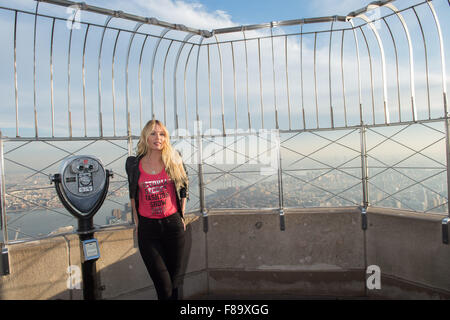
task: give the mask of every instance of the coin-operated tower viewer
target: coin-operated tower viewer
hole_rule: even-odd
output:
[[[109,186],[109,180],[113,175],[111,170],[106,170],[99,159],[93,156],[71,156],[62,161],[59,173],[50,176],[51,182],[54,182],[57,195],[64,206],[78,221],[78,231],[82,253],[83,295],[85,300],[94,300],[98,298],[98,284],[96,278],[96,262],[100,257],[100,252],[98,242],[94,237],[95,227],[94,229],[93,218],[102,205],[106,197]]]

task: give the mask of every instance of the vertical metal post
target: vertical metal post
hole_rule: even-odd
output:
[[[431,119],[430,94],[429,78],[428,55],[424,32],[421,21],[414,7],[412,9],[414,12],[420,28],[423,43],[424,47],[425,63],[425,71],[426,77],[427,91],[427,95],[428,115],[428,119]]]
[[[209,128],[212,129],[212,96],[211,77],[211,70],[210,51],[210,44],[207,45],[208,67],[208,77],[209,101]]]
[[[167,49],[164,60],[163,67],[163,104],[164,118],[164,122],[167,126],[167,116],[166,97],[166,68],[167,58],[172,45],[174,40],[171,40]]]
[[[300,36],[300,66],[301,82],[300,80],[301,88],[301,105],[302,113],[303,129],[306,129],[305,111],[304,108],[304,95],[303,76],[303,24],[301,25]]]
[[[144,23],[137,23],[134,28],[132,35],[130,36],[128,48],[127,52],[126,63],[125,71],[126,79],[126,88],[125,92],[126,96],[126,108],[127,130],[127,135],[131,137],[131,121],[130,119],[131,115],[129,105],[129,72],[128,74],[129,66],[129,60],[131,48],[133,41],[135,37],[136,33],[143,24]],[[141,91],[139,91],[140,104],[140,108],[141,110],[142,102],[141,95]],[[142,121],[140,116],[140,124],[142,124]],[[140,88],[140,78],[139,79],[139,90]],[[140,77],[140,73],[139,72],[139,77]]]
[[[291,116],[290,97],[289,84],[288,65],[288,45],[287,36],[285,36],[285,67],[286,73],[285,71],[286,77],[286,88],[287,100],[288,112],[289,130],[291,130]]]
[[[360,130],[361,152],[361,167],[362,173],[361,177],[362,185],[362,205],[361,209],[362,225],[362,229],[365,230],[367,229],[367,219],[366,212],[369,205],[368,188],[368,170],[367,157],[366,134],[366,126],[362,125]]]
[[[236,79],[236,65],[235,60],[234,47],[233,42],[230,42],[231,48],[232,59],[233,79],[233,93],[234,91],[233,99],[234,103],[235,119],[235,131],[236,133],[238,128],[238,124],[237,117],[238,119],[237,112],[237,98]]]
[[[372,114],[372,123],[374,126],[376,122],[375,119],[375,111],[374,92],[373,74],[372,59],[370,49],[366,36],[360,25],[359,28],[363,36],[364,42],[366,46],[368,54],[369,66],[370,74],[371,94]],[[361,124],[363,123],[361,119]],[[361,110],[361,115],[362,115],[362,111]],[[361,117],[362,120],[362,116]]]
[[[143,113],[142,108],[142,83],[141,79],[142,63],[143,53],[147,39],[148,39],[148,35],[146,35],[143,42],[141,47],[139,60],[138,77],[139,100],[139,115],[140,131],[141,131],[143,127],[142,118]],[[174,88],[175,92],[175,96],[176,94],[176,87]],[[176,99],[175,101],[175,109],[176,107]],[[178,125],[176,127],[178,130]],[[176,119],[176,123],[178,123],[177,121]]]
[[[314,73],[313,71],[314,79],[314,94],[315,98],[316,116],[316,125],[318,129],[319,127],[319,118],[318,101],[317,82],[317,73],[316,68],[317,70],[317,61],[316,63],[317,58],[316,55],[317,57],[316,51],[317,53],[317,32],[315,32],[314,35]]]
[[[174,69],[173,80],[173,84],[174,106],[174,119],[176,134],[177,138],[179,135],[179,128],[178,105],[177,100],[178,102],[177,89],[177,72],[179,60],[182,51],[185,45],[190,38],[194,36],[193,34],[188,34],[184,39],[178,50],[177,56],[176,56]],[[141,57],[142,55],[142,49],[141,51]]]
[[[277,128],[276,133],[276,150],[278,157],[278,177],[279,205],[280,225],[280,229],[281,231],[285,231],[285,222],[284,205],[283,188],[282,169],[281,148],[281,141],[280,132]]]
[[[86,93],[85,72],[85,56],[87,39],[90,26],[90,24],[88,24],[86,30],[84,40],[83,50],[82,59],[82,81],[83,105],[83,109],[84,129],[84,136],[87,137],[87,124],[86,103]]]
[[[0,224],[3,234],[3,241],[4,243],[8,243],[7,218],[6,213],[6,199],[5,194],[6,196],[5,180],[4,161],[4,157],[3,138],[1,130],[0,131],[0,219],[1,217]]]
[[[332,84],[331,73],[332,75],[331,68],[332,66],[331,61],[331,57],[332,37],[333,33],[334,19],[331,24],[330,36],[329,40],[328,61],[328,69],[329,89],[330,109],[330,114],[331,128],[334,128],[334,119],[333,110],[332,91]],[[342,56],[342,49],[341,51],[341,58]],[[342,67],[342,62],[341,64],[341,69]]]
[[[271,43],[272,63],[272,70],[273,82],[274,100],[275,120],[275,125],[276,129],[279,129],[278,113],[277,100],[277,96],[276,91],[277,93],[276,84],[275,65],[274,49],[273,36],[273,23],[272,21],[270,30],[271,32]]]
[[[37,26],[37,22],[38,12],[39,2],[36,2],[36,7],[34,21],[34,31],[33,52],[33,91],[34,95],[33,99],[34,105],[34,114],[35,134],[36,139],[38,136],[38,131],[37,110],[37,103],[36,82],[36,42]],[[52,65],[52,59],[53,37],[53,32],[55,19],[53,19],[51,43],[51,48],[50,61],[51,67]],[[52,71],[52,66],[51,68],[51,73]],[[52,103],[53,101],[53,96],[52,98]]]
[[[203,218],[203,228],[205,233],[209,232],[208,231],[208,219],[205,204],[204,188],[203,173],[203,167],[202,144],[202,123],[199,116],[199,60],[201,45],[204,39],[202,36],[197,52],[196,71],[196,85],[196,122],[194,126],[194,136],[197,140],[197,153],[199,188],[199,194],[200,208]],[[222,99],[222,114],[223,134],[225,134],[224,120],[223,105],[223,80],[222,63],[220,63],[221,67],[221,71]],[[220,61],[222,61],[219,44],[216,36],[217,47],[218,46]]]
[[[208,231],[208,217],[205,202],[204,188],[203,171],[203,167],[202,144],[202,127],[201,122],[197,119],[196,124],[196,128],[195,137],[197,140],[197,154],[198,168],[199,190],[199,194],[200,210],[202,214],[203,220],[203,229],[206,234]]]
[[[105,22],[102,33],[99,50],[98,59],[98,103],[99,125],[99,136],[103,138],[103,124],[102,107],[102,103],[101,96],[102,98],[101,89],[101,62],[103,43],[105,32],[108,25],[112,18],[113,17],[108,17]]]
[[[352,26],[353,36],[355,44],[355,48],[357,60],[356,59],[357,64],[357,68],[358,72],[357,71],[358,83],[358,103],[360,115],[360,123],[362,126],[363,122],[362,102],[361,81],[361,75],[360,77],[361,69],[358,41],[356,31],[352,21],[351,19],[349,22]]]
[[[18,96],[18,90],[17,69],[17,11],[15,11],[14,33],[14,72],[15,92],[15,105],[16,125],[16,136],[19,137],[19,117]]]
[[[154,88],[154,72],[155,60],[158,49],[160,44],[165,35],[171,30],[166,28],[167,29],[163,29],[163,30],[159,36],[158,42],[156,44],[154,48],[152,60],[151,71],[151,106],[152,120],[155,119],[155,109]]]
[[[102,299],[101,298],[99,287],[99,279],[97,275],[96,263],[96,259],[94,260],[87,260],[81,262],[83,285],[83,296],[84,300],[89,300],[89,301]],[[86,240],[94,239],[93,224],[92,217],[85,221],[80,219],[78,223],[79,223],[78,232],[80,232],[79,236],[80,242],[81,251],[83,251],[82,242]]]
[[[346,96],[345,87],[345,82],[344,63],[344,34],[345,36],[344,30],[342,30],[341,45],[341,51],[340,56],[341,60],[340,63],[341,67],[342,87],[344,116],[345,125],[346,127],[348,126],[347,117]],[[334,125],[334,122],[331,124]]]
[[[50,60],[50,77],[51,109],[51,115],[52,137],[54,137],[55,132],[55,114],[54,103],[53,72],[53,52],[54,36],[55,18],[53,18],[52,25],[51,37]],[[37,138],[38,136],[37,115],[37,111],[35,107],[36,118],[35,122],[36,128],[35,133]],[[84,89],[84,67],[83,69],[83,91]],[[84,65],[84,55],[83,57],[83,67]],[[84,90],[83,93],[84,95]]]
[[[187,132],[188,130],[188,111],[187,92],[187,78],[187,69],[191,53],[194,47],[194,44],[192,44],[191,49],[190,49],[186,60],[184,74],[184,100],[185,118],[185,126]]]
[[[214,35],[216,42],[219,56],[220,76],[220,82],[221,102],[222,129],[224,137],[226,135],[225,120],[224,93],[224,84],[223,67],[223,63],[221,50],[217,35]],[[198,70],[198,56],[197,58],[197,72]]]
[[[112,85],[112,99],[113,119],[113,135],[116,136],[116,114],[115,109],[116,111],[115,105],[116,107],[115,90],[114,72],[115,58],[117,45],[121,30],[120,29],[117,33],[115,40],[113,51],[112,60],[112,71],[111,69],[112,79],[111,81]]]
[[[261,129],[264,129],[264,112],[263,93],[262,74],[262,70],[261,51],[260,38],[257,39],[258,43],[258,59],[259,65],[258,63],[259,69],[259,76],[260,94],[260,98],[261,116]]]
[[[70,100],[71,102],[70,93],[70,79],[71,81],[70,72],[71,66],[70,61],[71,63],[71,57],[72,39],[73,27],[79,8],[77,5],[73,18],[70,30],[69,41],[68,51],[67,70],[67,86],[68,90],[67,94],[68,116],[68,121],[69,137],[72,137],[72,122],[71,107]]]
[[[450,119],[448,111],[447,106],[446,92],[444,91],[443,96],[444,94],[444,103],[445,119],[446,151],[446,155],[447,177],[447,209],[448,215],[442,221],[442,240],[444,244],[449,244],[449,236],[450,214],[450,203],[448,202],[450,199]]]
[[[251,130],[251,117],[250,112],[249,93],[249,81],[248,54],[247,41],[246,37],[245,32],[246,31],[242,30],[244,39],[245,53],[246,76],[246,99],[247,103],[248,119],[248,123],[249,133]]]

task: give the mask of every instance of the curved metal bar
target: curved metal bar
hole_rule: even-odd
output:
[[[274,99],[275,119],[275,125],[277,130],[279,129],[278,114],[277,102],[276,87],[275,65],[274,51],[273,36],[273,23],[271,23],[270,31],[271,33],[271,45],[272,61],[273,81]]]
[[[421,21],[415,9],[415,7],[412,7],[413,12],[414,12],[416,17],[419,24],[420,29],[424,46],[425,62],[426,77],[427,97],[428,117],[428,119],[431,119],[431,107],[430,96],[429,77],[428,58],[427,47],[424,32]]]
[[[109,16],[106,20],[104,25],[100,43],[98,59],[98,102],[99,122],[99,133],[100,137],[103,137],[103,129],[102,110],[101,89],[101,61],[103,42],[106,29],[109,23],[113,17]]]
[[[235,129],[237,133],[238,124],[237,119],[237,103],[236,76],[236,72],[235,59],[233,42],[229,43],[231,44],[232,62],[233,70],[233,78],[234,96],[234,100],[235,118]]]
[[[154,104],[154,72],[155,58],[160,44],[165,35],[171,30],[166,28],[160,33],[159,39],[156,45],[155,46],[152,58],[151,75],[151,106],[152,120],[155,119]]]
[[[128,72],[130,51],[131,49],[132,43],[136,34],[136,33],[143,24],[141,21],[140,23],[136,23],[131,36],[130,37],[128,48],[127,50],[126,65],[125,73],[126,77],[126,88],[125,92],[126,96],[126,109],[127,129],[127,134],[130,138],[131,134],[131,120],[129,108],[129,76]]]
[[[364,42],[365,42],[368,53],[369,63],[370,75],[371,87],[372,113],[373,125],[377,124],[376,123],[375,118],[375,111],[374,94],[373,75],[372,59],[369,46],[364,32],[360,26],[359,28],[363,36]]]
[[[397,86],[398,106],[399,118],[399,122],[401,122],[401,104],[400,89],[399,76],[399,72],[398,55],[397,48],[393,34],[391,29],[384,17],[382,19],[384,22],[388,30],[392,40],[393,44],[395,57],[396,65],[396,74]],[[413,114],[413,118],[415,119],[414,116]]]
[[[208,84],[209,102],[209,115],[210,125],[210,129],[212,129],[212,97],[211,78],[211,72],[210,53],[210,44],[208,44],[207,47],[208,65]]]
[[[313,71],[314,77],[314,89],[315,97],[316,117],[316,124],[318,129],[319,127],[319,119],[318,100],[317,83],[317,79],[316,64],[317,66],[316,59],[317,61],[316,57],[317,37],[317,32],[315,32],[314,35],[314,73]]]
[[[201,46],[204,39],[204,37],[202,37],[198,46],[197,54],[196,67],[196,121],[198,122],[198,126],[200,126],[199,121],[200,123],[199,112],[199,96],[198,98],[199,90],[199,59]],[[198,132],[196,132],[200,135],[202,133]],[[217,37],[216,40],[217,42]],[[223,120],[223,115],[222,118]]]
[[[141,132],[143,127],[142,118],[142,95],[141,76],[142,60],[143,56],[143,52],[148,36],[147,34],[144,39],[143,43],[141,47],[140,55],[139,59],[138,78],[139,98],[139,116],[140,130]]]
[[[444,105],[445,117],[449,117],[447,106],[448,108],[447,99],[447,91],[446,76],[446,72],[445,55],[443,42],[442,33],[440,26],[439,20],[438,19],[434,8],[430,1],[427,1],[428,6],[430,9],[432,13],[434,19],[438,34],[440,47],[441,65],[442,69],[442,79],[443,99]],[[450,192],[450,187],[449,189],[449,194]],[[449,195],[449,200],[450,198],[450,193]],[[449,205],[449,209],[450,211],[450,207]]]
[[[113,110],[113,135],[116,136],[116,122],[115,103],[115,88],[114,73],[115,57],[118,39],[121,31],[120,29],[117,33],[114,45],[112,59],[112,98],[113,106],[112,104]]]
[[[187,99],[187,89],[186,82],[187,68],[191,53],[193,49],[194,45],[195,44],[192,44],[187,57],[185,66],[184,75],[184,93],[185,111],[185,127],[187,132],[188,130],[188,109],[187,104],[188,106]]]
[[[354,36],[355,47],[357,56],[357,67],[358,73],[357,71],[358,83],[358,91],[360,118],[360,124],[363,125],[363,119],[362,102],[361,81],[360,70],[361,68],[359,50],[359,46],[356,31],[354,26],[352,20],[347,21],[349,22],[352,27],[352,31]]]
[[[193,34],[188,34],[184,39],[178,50],[177,55],[175,60],[173,84],[174,90],[174,116],[175,128],[178,136],[179,123],[178,116],[177,92],[177,71],[179,59],[182,51],[187,41],[195,35]]]
[[[83,50],[82,59],[82,74],[83,94],[83,105],[84,123],[84,127],[85,137],[87,137],[87,124],[86,105],[86,95],[85,90],[86,92],[85,83],[85,54],[87,38],[89,30],[90,24],[88,24],[86,30],[84,40]]]
[[[54,108],[54,98],[53,77],[53,50],[54,34],[55,18],[53,18],[52,25],[51,38],[50,59],[50,78],[51,108],[51,119],[52,137],[54,137]],[[38,133],[37,126],[37,117],[36,120],[36,137],[38,136],[37,133]],[[35,74],[34,76],[34,81],[35,79]]]
[[[288,67],[288,52],[287,48],[288,48],[287,40],[287,36],[285,36],[285,58],[286,76],[286,83],[287,97],[288,113],[289,129],[290,131],[292,126],[291,123],[291,117],[290,98],[289,84]]]
[[[392,10],[396,15],[400,21],[402,25],[406,35],[408,43],[409,50],[410,68],[410,77],[411,99],[411,105],[412,109],[413,121],[416,121],[417,117],[417,113],[415,101],[415,91],[414,68],[414,61],[412,44],[410,35],[409,30],[405,21],[403,17],[397,8],[391,3],[384,4],[384,6]],[[387,23],[384,18],[383,19],[387,25]]]
[[[248,60],[248,54],[247,41],[245,33],[245,30],[242,30],[244,41],[245,51],[245,55],[246,75],[246,97],[248,116],[248,128],[250,132],[251,130],[251,116],[250,112],[249,93],[249,79]]]
[[[341,45],[341,66],[342,86],[343,99],[344,119],[346,128],[348,126],[347,119],[347,110],[346,103],[345,84],[344,65],[343,61],[345,60],[343,58],[344,54],[344,49],[343,51],[344,45],[344,38],[345,30],[342,30]]]
[[[263,95],[262,76],[262,70],[261,57],[260,38],[258,38],[258,49],[259,67],[260,93],[260,97],[261,115],[261,121],[262,129],[264,129],[264,110]]]
[[[38,12],[39,2],[36,2],[35,16],[34,19],[34,30],[33,51],[33,88],[34,100],[33,98],[34,106],[34,113],[35,135],[36,139],[39,135],[38,134],[38,130],[37,109],[37,103],[36,82],[36,42],[37,26],[37,22]],[[53,38],[53,28],[52,30],[52,40]],[[53,18],[53,25],[55,20]],[[53,129],[52,131],[52,137],[53,135]]]
[[[389,110],[388,105],[387,93],[386,72],[386,65],[384,49],[382,41],[378,32],[372,22],[366,15],[362,14],[357,17],[360,18],[365,21],[373,32],[377,40],[381,55],[382,69],[382,74],[383,92],[385,123],[385,124],[389,124],[390,122]]]
[[[223,64],[221,50],[217,35],[213,35],[215,37],[219,55],[220,72],[221,80],[221,98],[222,118],[222,124],[223,134],[225,137],[226,133],[225,123],[224,108],[224,97],[223,90],[224,92],[223,85]],[[198,60],[199,54],[198,52],[197,61],[197,88],[198,86]],[[198,104],[198,97],[197,98],[197,104]],[[198,105],[197,105],[197,109],[198,109]],[[203,37],[202,40],[203,42]],[[197,94],[198,95],[198,91]],[[197,111],[198,114],[198,110]]]
[[[166,65],[168,54],[173,43],[173,40],[171,40],[169,44],[168,48],[166,52],[164,61],[163,66],[163,98],[164,116],[164,123],[167,123],[166,100],[166,92],[165,87],[166,87],[165,83]]]
[[[330,107],[330,111],[331,127],[334,128],[333,106],[332,96],[331,75],[331,53],[332,39],[334,22],[333,20],[331,23],[330,35],[329,44],[328,60],[329,66],[329,91]]]
[[[16,11],[15,10],[14,31],[14,37],[13,35],[14,41],[14,73],[15,93],[15,106],[16,126],[16,137],[19,137],[19,118],[18,97],[18,90],[17,69],[17,16],[18,12]]]
[[[300,34],[300,64],[301,82],[300,80],[301,88],[301,106],[302,112],[303,128],[305,131],[306,127],[306,123],[304,105],[304,93],[303,74],[303,24],[301,25]]]
[[[68,57],[68,119],[69,133],[69,137],[72,137],[72,126],[70,98],[70,69],[71,51],[72,37],[74,21],[78,11],[80,10],[78,6],[76,6],[75,14],[73,15],[73,19],[71,25],[69,38]]]

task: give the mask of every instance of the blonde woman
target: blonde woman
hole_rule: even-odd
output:
[[[180,156],[171,146],[168,131],[164,125],[158,120],[151,120],[146,124],[141,133],[137,148],[137,156],[129,156],[126,161],[126,171],[128,176],[130,200],[136,227],[139,250],[148,271],[153,281],[159,300],[178,299],[178,277],[180,272],[185,240],[185,227],[184,216],[188,186],[188,177]]]

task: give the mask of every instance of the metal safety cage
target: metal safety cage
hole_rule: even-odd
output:
[[[446,58],[449,7],[447,1],[375,1],[360,9],[344,14],[205,30],[72,1],[48,0],[17,4],[0,5],[0,19],[5,31],[1,36],[3,63],[1,67],[3,104],[0,108],[1,148],[2,223],[4,243],[9,241],[8,231],[31,237],[17,226],[22,216],[13,217],[12,200],[25,203],[26,217],[38,208],[64,215],[51,204],[56,195],[50,195],[45,204],[36,201],[29,193],[45,191],[48,186],[34,185],[36,177],[46,176],[60,157],[93,150],[93,154],[105,155],[120,181],[111,181],[111,187],[119,196],[108,195],[106,199],[127,211],[125,157],[134,153],[137,139],[146,121],[157,118],[166,124],[176,148],[181,149],[191,178],[192,198],[188,208],[205,216],[212,209],[253,209],[279,212],[282,225],[285,207],[360,206],[365,211],[369,205],[393,207],[449,215],[450,148]],[[32,152],[51,155],[48,164],[26,155]],[[24,189],[17,178],[21,170],[28,172],[20,179],[29,186]],[[409,194],[420,192],[420,202]]]

